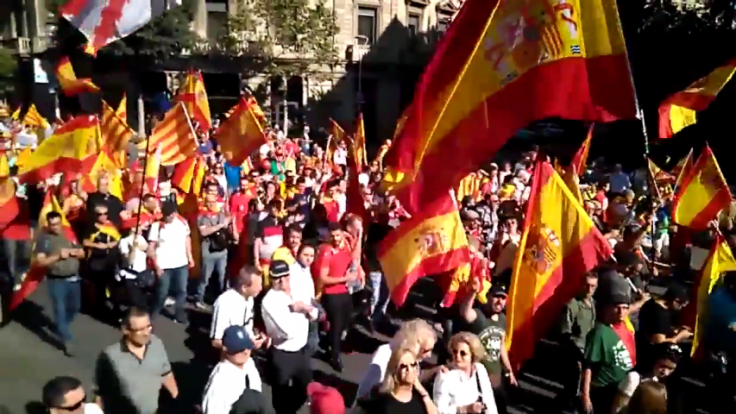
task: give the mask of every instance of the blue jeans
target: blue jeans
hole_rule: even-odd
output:
[[[3,255],[6,261],[6,268],[4,269],[7,273],[7,277],[14,282],[19,281],[23,273],[25,273],[30,267],[29,246],[28,241],[22,240],[0,239],[2,243]]]
[[[378,271],[371,271],[368,276],[373,290],[371,301],[371,317],[374,322],[379,322],[384,319],[389,302],[389,290],[382,272]]]
[[[187,282],[189,273],[187,265],[182,267],[171,269],[164,269],[163,274],[159,277],[156,295],[156,301],[151,314],[154,316],[158,315],[164,307],[165,301],[171,291],[175,299],[175,312],[174,316],[177,321],[184,323],[187,319],[185,311],[185,306]]]
[[[65,344],[73,340],[69,327],[79,312],[81,305],[81,282],[77,276],[76,281],[70,281],[66,279],[48,279],[48,290],[52,305],[54,320],[57,332],[62,340]]]
[[[204,253],[202,256],[202,270],[197,288],[197,299],[199,302],[203,302],[206,288],[208,284],[213,272],[217,270],[220,292],[225,290],[226,271],[228,254],[227,256],[227,250],[222,250],[224,251],[213,253]]]

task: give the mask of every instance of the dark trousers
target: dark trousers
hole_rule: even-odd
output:
[[[591,387],[590,392],[590,396],[593,407],[594,414],[608,414],[611,410],[617,391],[617,384],[613,384],[605,387]]]
[[[54,278],[49,278],[47,283],[53,311],[55,327],[60,338],[65,344],[73,340],[69,327],[79,312],[81,305],[81,285],[80,281],[70,281],[66,279]]]
[[[327,320],[330,324],[328,335],[330,349],[329,354],[332,360],[336,360],[340,357],[341,349],[342,335],[350,326],[352,314],[352,303],[350,294],[346,293],[340,294],[323,294],[321,300],[322,305],[325,311]]]
[[[128,305],[134,307],[148,311],[149,307],[148,300],[146,295],[136,281],[131,279],[124,279],[122,282],[122,286],[126,296]]]
[[[305,351],[306,347],[300,351],[294,352],[283,351],[273,348],[270,351],[270,358],[272,378],[272,404],[276,414],[293,414],[297,412],[307,400],[307,386],[312,380],[312,373],[310,359]]]
[[[497,409],[498,414],[507,414],[508,412],[507,408],[508,400],[507,392],[505,382],[505,378],[502,377],[498,385],[493,385],[492,388]]]

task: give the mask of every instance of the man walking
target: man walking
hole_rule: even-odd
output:
[[[81,292],[79,272],[80,259],[84,257],[84,252],[74,240],[70,240],[65,233],[62,222],[62,217],[57,211],[51,211],[46,216],[47,226],[43,232],[39,234],[34,253],[38,265],[48,269],[46,277],[51,300],[56,329],[63,344],[64,353],[68,356],[73,355],[71,342],[73,338],[69,328],[80,309],[81,303]]]
[[[264,297],[262,305],[263,317],[267,334],[272,340],[270,351],[272,370],[272,386],[273,406],[277,414],[288,414],[297,412],[306,400],[306,389],[312,378],[310,359],[307,350],[309,321],[316,319],[318,310],[309,303],[295,300],[290,283],[290,269],[286,262],[279,260],[272,262],[270,267],[272,287]]]

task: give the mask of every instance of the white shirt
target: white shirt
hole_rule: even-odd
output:
[[[142,272],[146,270],[147,266],[147,259],[146,252],[148,244],[144,237],[142,235],[138,235],[137,240],[137,247],[136,252],[133,258],[133,262],[129,263],[133,271],[138,272]],[[130,254],[134,236],[130,235],[122,239],[121,239],[118,246],[121,253],[125,258],[127,264],[127,260]]]
[[[295,302],[291,296],[283,291],[271,289],[266,294],[262,302],[262,313],[265,325],[266,333],[272,340],[272,344],[276,349],[288,352],[295,352],[299,351],[305,347],[307,343],[309,327],[309,321],[305,315],[301,313],[291,311],[290,306]]]
[[[262,393],[262,382],[258,371],[252,358],[249,358],[242,368],[238,367],[227,360],[223,360],[217,364],[210,375],[203,395],[202,410],[204,414],[230,414],[232,406],[240,397],[245,389],[251,389]]]
[[[291,295],[294,301],[299,301],[308,304],[312,304],[315,299],[315,290],[314,281],[311,274],[311,270],[302,266],[300,263],[296,262],[290,266],[290,277]],[[316,320],[319,315],[319,310],[315,307],[309,315],[311,320]]]
[[[358,385],[358,389],[356,395],[356,400],[363,397],[367,396],[373,388],[375,386],[383,381],[388,363],[393,352],[391,343],[387,343],[378,347],[373,355],[367,371],[365,375]]]
[[[347,209],[347,197],[345,194],[341,193],[335,196],[335,200],[336,200],[338,205],[339,217],[342,217],[345,213]]]
[[[251,338],[255,337],[253,330],[254,306],[254,300],[252,297],[246,298],[234,289],[228,289],[219,296],[215,302],[213,310],[213,314],[210,332],[210,338],[221,340],[226,329],[231,326],[243,326],[248,334]]]
[[[104,414],[102,409],[96,404],[92,403],[86,403],[85,405],[84,403],[83,413],[86,414]]]
[[[334,151],[333,160],[334,164],[339,165],[347,165],[347,149],[339,147]]]
[[[483,365],[479,363],[474,364],[475,372],[469,379],[463,371],[455,369],[444,373],[440,372],[436,376],[433,388],[433,399],[440,414],[456,414],[459,407],[466,406],[479,401],[479,394],[481,397],[481,402],[486,405],[486,414],[497,414],[498,412],[496,405],[492,388],[487,371]]]
[[[157,242],[156,249],[156,258],[158,265],[161,269],[175,269],[189,265],[186,250],[186,242],[190,234],[189,225],[183,220],[179,218],[175,218],[172,222],[163,224],[159,222],[153,223],[149,231],[149,241],[153,242]]]

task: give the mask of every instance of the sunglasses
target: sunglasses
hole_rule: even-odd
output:
[[[456,355],[461,357],[465,357],[469,355],[468,351],[462,350],[453,349],[452,352],[453,355]]]
[[[409,364],[400,364],[398,368],[400,370],[417,369],[418,367],[418,363],[416,362]]]
[[[86,394],[79,402],[73,405],[65,407],[56,407],[56,409],[63,410],[63,411],[72,412],[78,410],[85,404],[86,400]]]
[[[108,214],[108,212],[96,212],[96,215],[100,217],[107,216]]]

